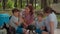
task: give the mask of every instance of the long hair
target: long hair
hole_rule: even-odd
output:
[[[52,8],[48,7],[45,7],[44,9],[44,13],[52,13],[52,10],[51,12]]]
[[[33,15],[33,11],[34,9],[32,5],[27,5],[26,8],[27,6],[30,10],[30,15]]]
[[[44,9],[44,13],[52,13],[52,12],[56,13],[57,12],[50,7],[45,7]]]

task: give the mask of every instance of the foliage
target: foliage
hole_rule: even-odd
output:
[[[14,2],[12,0],[8,0],[7,5],[6,4],[7,8],[14,8]]]
[[[56,16],[58,17],[57,18],[60,23],[60,14]]]
[[[24,8],[26,6],[26,2],[24,1],[23,0],[22,7]]]
[[[2,3],[0,1],[0,9],[2,7]]]

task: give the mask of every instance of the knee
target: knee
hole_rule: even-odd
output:
[[[48,32],[42,32],[42,34],[48,34]]]

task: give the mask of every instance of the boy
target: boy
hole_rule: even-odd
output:
[[[40,13],[39,12],[38,17],[35,22],[36,27],[36,31],[35,29],[36,33],[41,34],[49,34],[43,30],[45,29],[45,28],[43,20],[43,15],[44,14]]]
[[[25,33],[26,30],[23,28],[17,27],[21,25],[21,23],[19,23],[21,19],[20,18],[20,14],[19,16],[20,11],[18,9],[14,9],[13,8],[12,13],[13,14],[10,20],[10,27],[11,25],[14,29],[15,28],[16,31],[21,34],[24,33]],[[20,20],[19,21],[19,19],[20,19]]]

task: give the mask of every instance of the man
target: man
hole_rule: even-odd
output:
[[[46,17],[45,22],[46,27],[49,33],[50,34],[54,34],[55,29],[56,31],[57,25],[57,18],[55,14],[50,7],[46,7],[45,9],[44,7],[44,13]]]

